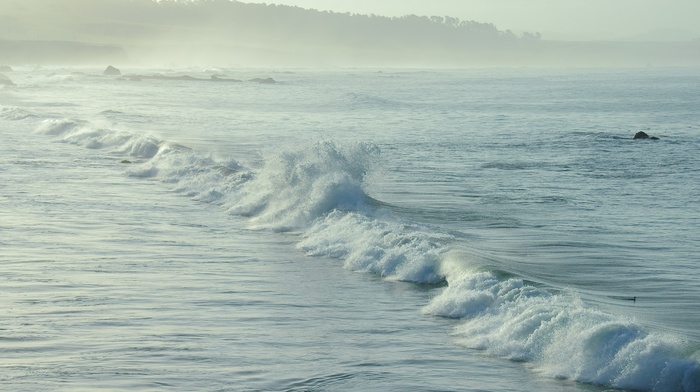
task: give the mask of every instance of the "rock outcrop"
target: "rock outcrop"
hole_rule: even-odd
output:
[[[103,74],[105,75],[114,76],[119,76],[121,75],[121,71],[118,69],[110,65],[104,70]]]
[[[650,136],[646,133],[642,131],[638,131],[634,136],[633,139],[643,139],[654,140],[658,140],[658,137],[652,136]]]

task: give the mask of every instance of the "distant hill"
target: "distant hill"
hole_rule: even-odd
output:
[[[5,29],[0,29],[0,43],[16,61],[0,58],[0,63],[56,61],[93,62],[100,58],[129,58],[140,63],[248,65],[324,65],[465,66],[510,65],[677,65],[700,64],[700,53],[697,42],[673,43],[583,43],[546,41],[536,32],[517,35],[508,30],[500,30],[493,24],[442,16],[417,16],[390,17],[310,10],[297,7],[247,3],[225,0],[174,1],[132,0],[23,0],[0,3]]]

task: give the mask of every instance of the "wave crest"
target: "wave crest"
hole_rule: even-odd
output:
[[[387,219],[376,219],[364,214],[335,211],[318,220],[304,233],[304,238],[297,246],[309,255],[336,258],[344,260],[345,267],[352,270],[371,272],[389,279],[422,283],[440,283],[445,278],[438,272],[442,253],[445,249],[445,244],[451,240],[451,236],[438,234],[428,229],[413,225],[406,225]]]
[[[16,107],[12,107],[0,106],[0,118],[15,121],[23,120],[37,117],[36,115],[26,110]]]
[[[140,158],[151,158],[157,154],[160,148],[161,143],[153,137],[145,135],[140,135],[124,131],[113,129],[106,127],[98,127],[87,121],[67,119],[48,119],[43,121],[36,130],[38,132],[54,136],[60,136],[60,140],[64,142],[81,146],[92,149],[112,148],[117,152]]]
[[[685,343],[656,331],[646,331],[632,320],[587,307],[581,300],[567,293],[555,294],[545,289],[529,285],[519,278],[500,280],[491,272],[458,271],[445,268],[448,286],[423,309],[427,314],[464,319],[463,323],[454,329],[454,334],[459,344],[516,361],[531,361],[539,371],[553,377],[626,389],[672,391],[697,391],[700,384],[700,366],[697,360],[688,357]]]
[[[237,201],[231,204],[229,211],[235,214],[251,217],[251,222],[259,227],[285,231],[307,227],[314,220],[335,209],[358,210],[366,207],[368,198],[363,189],[363,180],[380,150],[374,145],[361,143],[348,146],[342,146],[332,142],[321,142],[305,148],[290,150],[266,157],[264,166],[237,196]]]

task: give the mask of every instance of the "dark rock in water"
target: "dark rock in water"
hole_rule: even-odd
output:
[[[638,131],[634,136],[633,139],[641,139],[658,140],[659,138],[654,136],[650,136],[646,133],[642,131]]]
[[[122,160],[121,163],[126,164],[132,163],[131,161],[124,159],[126,160]]]
[[[10,66],[6,65],[0,65],[0,72],[13,72],[13,70]]]
[[[121,75],[121,71],[118,69],[110,65],[110,66],[107,67],[103,73],[104,75],[117,76]]]
[[[0,74],[0,85],[13,86],[15,85],[10,78],[3,74]]]
[[[272,78],[270,77],[267,78],[255,78],[250,80],[251,82],[255,82],[263,84],[273,84],[277,82]]]

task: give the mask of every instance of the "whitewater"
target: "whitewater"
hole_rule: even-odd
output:
[[[700,391],[700,199],[700,111],[700,78],[696,68],[563,69],[547,68],[494,68],[455,70],[359,69],[240,69],[236,68],[122,69],[123,76],[105,76],[100,68],[15,67],[0,90],[0,128],[3,137],[0,158],[0,384],[4,390],[406,391]],[[659,140],[632,140],[640,130]]]

